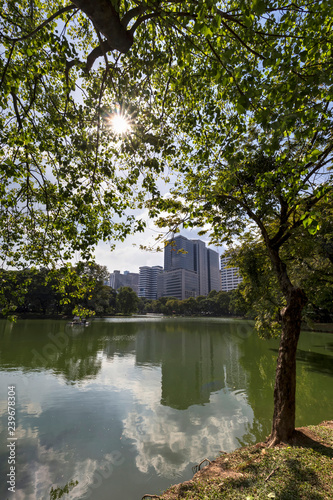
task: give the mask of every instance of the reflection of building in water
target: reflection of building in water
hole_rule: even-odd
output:
[[[231,391],[247,388],[247,377],[239,362],[240,353],[238,344],[234,336],[230,335],[230,324],[223,325],[221,334],[210,333],[205,324],[197,325],[192,322],[178,326],[177,332],[168,332],[166,323],[166,330],[155,335],[153,331],[138,332],[136,351],[138,363],[148,363],[161,364],[162,372],[162,393],[161,400],[162,404],[179,409],[185,409],[194,404],[204,404],[209,402],[211,393],[225,388]]]

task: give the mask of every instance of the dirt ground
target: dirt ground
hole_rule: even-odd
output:
[[[193,478],[190,480],[173,486],[165,492],[162,496],[154,495],[145,495],[142,500],[153,498],[163,500],[177,500],[186,495],[186,491],[190,489],[195,481],[217,478],[223,479],[230,478],[237,479],[243,476],[242,472],[238,472],[231,467],[229,461],[228,454],[226,453],[212,461],[205,459],[197,466],[200,470],[194,474]],[[287,445],[299,446],[305,448],[310,447],[315,449],[326,445],[317,434],[307,427],[297,428],[293,439],[290,443],[284,444],[280,444],[279,447],[289,446]],[[319,425],[333,430],[333,421],[325,421]],[[258,443],[253,447],[264,450],[266,446],[264,442]],[[228,468],[226,468],[226,463],[228,463]]]

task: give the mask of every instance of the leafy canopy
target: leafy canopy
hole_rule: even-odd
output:
[[[2,1],[0,12],[1,59],[0,64],[0,104],[2,108],[0,130],[1,194],[1,256],[7,264],[53,263],[70,259],[76,251],[88,259],[98,241],[105,240],[111,243],[144,226],[130,211],[149,197],[153,216],[159,208],[178,209],[165,203],[159,207],[154,203],[160,196],[155,181],[167,166],[182,173],[179,197],[186,197],[188,224],[213,224],[216,238],[240,231],[247,219],[281,216],[281,238],[293,227],[290,220],[303,221],[313,233],[319,225],[314,209],[315,201],[329,193],[328,167],[331,158],[332,40],[332,4],[328,1],[310,3],[273,0],[147,2],[95,0],[76,0],[72,2]],[[121,137],[109,127],[114,112],[127,114],[132,122],[131,132]],[[272,162],[270,167],[252,167],[257,149]]]

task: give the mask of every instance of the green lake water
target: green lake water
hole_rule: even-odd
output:
[[[63,487],[71,481],[79,482],[64,499],[140,500],[145,493],[158,494],[171,485],[191,478],[193,466],[206,457],[212,459],[222,451],[227,451],[265,439],[270,432],[274,378],[278,340],[260,340],[253,331],[251,323],[237,320],[189,318],[132,318],[128,319],[95,319],[89,327],[69,327],[65,321],[41,320],[20,320],[14,324],[4,320],[0,321],[0,498],[18,500],[49,500],[51,487]],[[297,383],[297,426],[320,423],[323,419],[333,419],[333,334],[303,332],[299,343]],[[8,425],[8,387],[15,387],[15,434],[10,437]],[[15,460],[15,494],[8,490],[9,458]]]

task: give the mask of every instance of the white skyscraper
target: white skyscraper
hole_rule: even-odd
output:
[[[163,270],[163,266],[143,266],[139,268],[139,279],[138,296],[148,298],[146,299],[151,299],[155,300],[157,297],[157,277]]]
[[[231,256],[225,256],[221,255],[221,273],[222,291],[230,291],[236,289],[241,282],[242,282],[242,278],[239,272],[239,267],[227,267]]]

